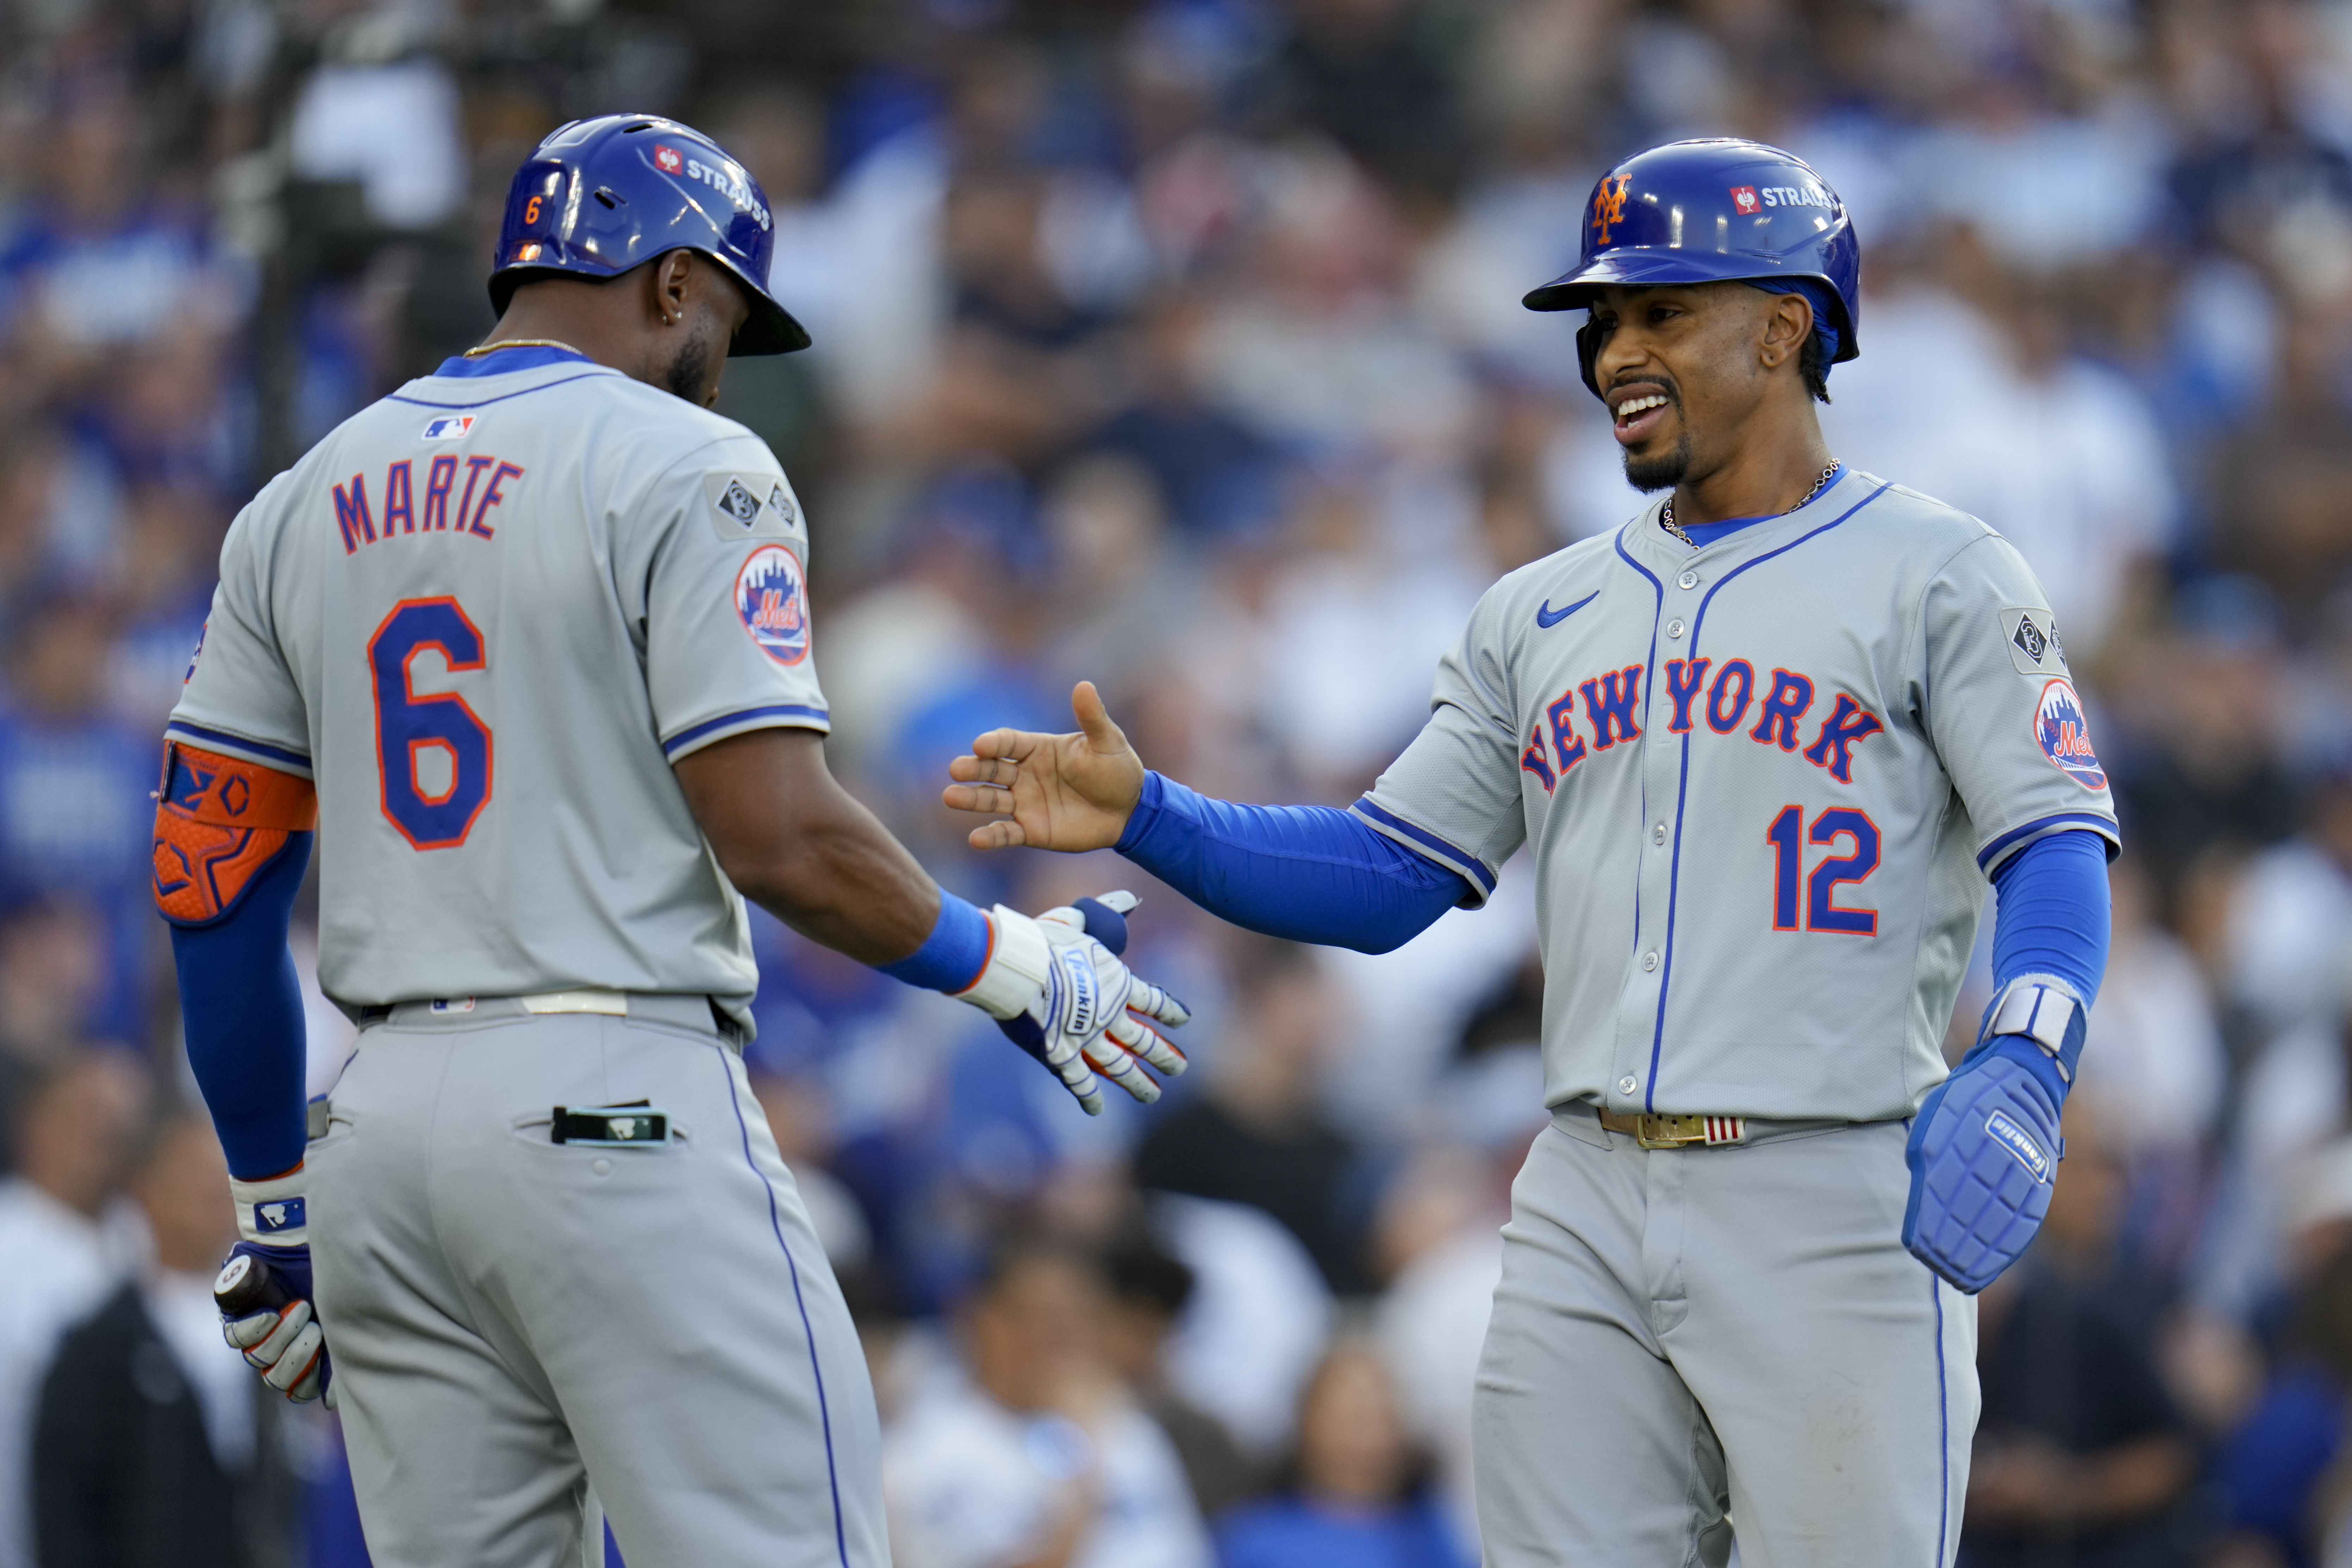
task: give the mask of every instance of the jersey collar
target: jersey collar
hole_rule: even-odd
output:
[[[1622,542],[1648,560],[1677,572],[1690,563],[1717,554],[1769,546],[1818,522],[1823,507],[1836,498],[1854,494],[1851,482],[1857,474],[1853,465],[1841,462],[1837,475],[1803,506],[1788,513],[1757,519],[1727,520],[1700,527],[1708,531],[1696,550],[1685,547],[1658,526],[1664,498],[1650,505],[1621,531]]]
[[[441,378],[477,378],[498,375],[570,363],[592,363],[584,354],[539,344],[499,348],[477,357],[454,356],[444,361],[433,374]]]

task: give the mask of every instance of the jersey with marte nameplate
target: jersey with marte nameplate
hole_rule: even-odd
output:
[[[1624,527],[1512,573],[1486,594],[1437,678],[1431,723],[1357,808],[1368,821],[1490,888],[1496,868],[1525,842],[1533,851],[1547,982],[1544,1036],[1549,1102],[1588,1100],[1614,1110],[1865,1121],[1907,1116],[1945,1072],[1940,1044],[1974,941],[1990,871],[2039,837],[2081,828],[2116,839],[2112,803],[2042,592],[2017,551],[1979,521],[1873,476],[1847,470],[1806,506],[1695,550],[1660,529],[1656,504]]]
[[[185,744],[316,778],[320,813],[320,981],[344,1005],[598,986],[748,999],[757,982],[741,901],[717,869],[670,769],[680,756],[756,727],[827,725],[810,656],[805,527],[791,488],[766,446],[737,424],[566,352],[515,348],[446,366],[354,416],[258,495],[232,526],[206,635],[167,733]]]

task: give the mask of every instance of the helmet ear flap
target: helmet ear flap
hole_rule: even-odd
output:
[[[1575,338],[1581,374],[1584,383],[1596,397],[1605,396],[1597,383],[1595,372],[1598,353],[1605,343],[1612,329],[1603,326],[1597,318],[1589,316],[1587,322],[1578,329]]]

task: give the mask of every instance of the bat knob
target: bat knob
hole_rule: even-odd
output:
[[[213,1292],[216,1306],[224,1317],[241,1318],[260,1310],[275,1310],[285,1305],[285,1297],[265,1260],[249,1253],[239,1253],[230,1257],[217,1276]]]

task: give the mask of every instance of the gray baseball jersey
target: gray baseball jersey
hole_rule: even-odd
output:
[[[413,382],[349,420],[258,495],[232,525],[203,647],[167,730],[172,740],[315,778],[320,802],[322,988],[346,1007],[441,996],[522,994],[583,986],[715,995],[740,1006],[757,985],[743,905],[709,853],[670,768],[681,755],[752,728],[828,723],[810,657],[805,528],[792,489],[766,446],[738,425],[572,353],[514,349]]]
[[[1663,531],[1655,505],[1614,534],[1590,539],[1505,577],[1486,595],[1436,679],[1432,721],[1355,809],[1369,823],[1491,889],[1496,867],[1525,842],[1535,856],[1547,983],[1544,1029],[1548,1104],[1590,1101],[1613,1111],[1869,1121],[1908,1116],[1946,1070],[1939,1047],[1972,945],[1990,870],[2039,837],[2078,828],[2116,838],[2114,810],[2043,594],[2018,552],[1985,524],[1915,492],[1848,468],[1806,506],[1694,550]]]

